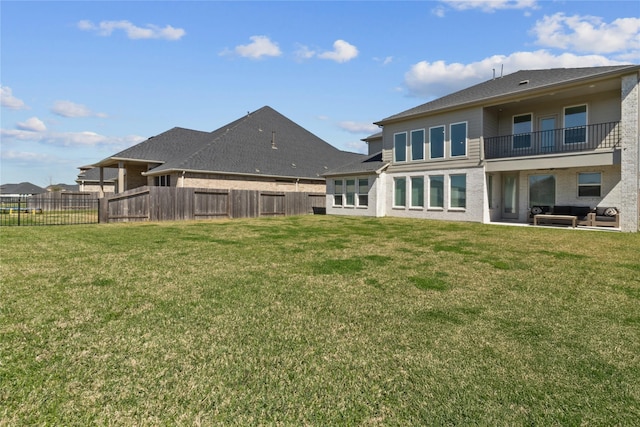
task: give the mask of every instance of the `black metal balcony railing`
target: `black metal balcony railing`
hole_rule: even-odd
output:
[[[491,159],[526,156],[534,156],[568,152],[591,151],[598,149],[612,149],[620,145],[619,122],[610,122],[577,127],[534,132],[523,134],[484,138],[485,159]]]

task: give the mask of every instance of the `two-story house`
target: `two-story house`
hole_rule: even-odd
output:
[[[638,232],[639,216],[640,65],[565,69],[526,70],[490,80],[386,118],[376,123],[383,131],[366,139],[372,149],[367,159],[327,172],[327,214],[390,216],[478,222],[528,222],[533,208],[562,206],[614,207],[619,213],[619,230]]]

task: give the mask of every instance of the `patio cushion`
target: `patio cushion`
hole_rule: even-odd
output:
[[[572,207],[570,206],[554,206],[553,209],[553,214],[560,215],[572,215]]]
[[[543,210],[541,206],[535,206],[531,208],[531,214],[535,215],[539,214],[542,214]]]
[[[592,209],[588,206],[572,206],[571,209],[571,215],[578,216],[576,217],[582,218],[586,217]]]
[[[612,217],[616,215],[617,213],[617,209],[612,207],[610,207],[605,209],[604,214],[606,216]]]

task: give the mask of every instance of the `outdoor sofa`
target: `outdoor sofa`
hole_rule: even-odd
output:
[[[534,206],[530,209],[529,216],[529,222],[535,225],[539,223],[554,224],[570,224],[574,227],[578,225],[587,226],[596,226],[619,227],[619,212],[617,208],[611,207],[599,207],[593,208],[586,206],[555,205],[557,206]]]

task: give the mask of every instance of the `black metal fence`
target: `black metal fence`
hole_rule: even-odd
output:
[[[540,155],[559,153],[585,151],[600,149],[611,149],[620,145],[620,135],[619,122],[610,122],[577,127],[534,132],[522,134],[485,138],[484,151],[487,159]]]
[[[20,196],[12,197],[0,196],[0,226],[21,226],[91,224],[99,222],[99,200],[95,193],[58,192],[29,196]]]

